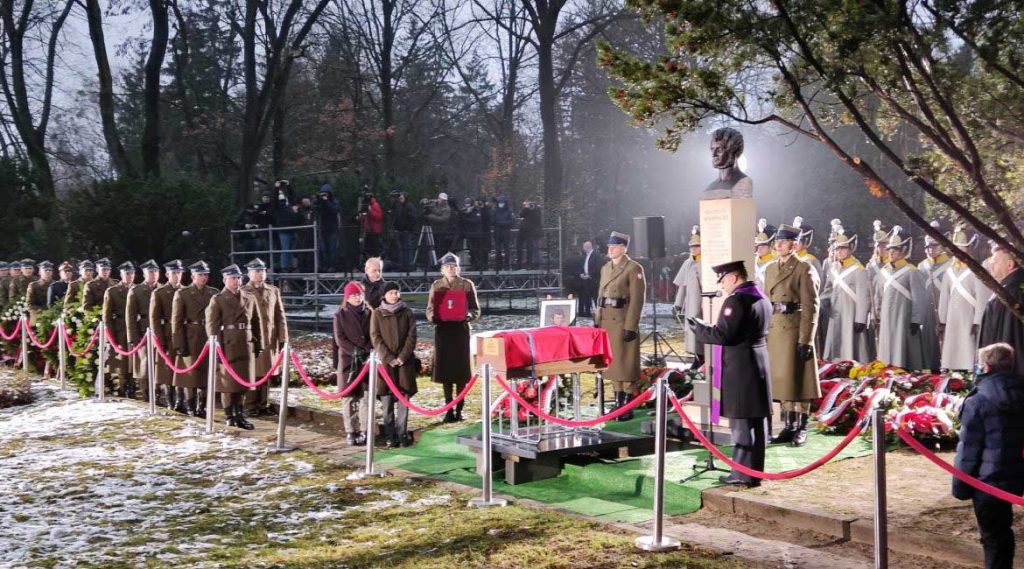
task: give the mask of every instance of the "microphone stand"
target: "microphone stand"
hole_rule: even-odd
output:
[[[708,399],[707,410],[701,412],[702,431],[706,438],[714,444],[714,435],[711,420],[711,409],[714,401],[713,382],[714,369],[711,344],[704,346],[708,388]],[[682,479],[679,483],[685,483],[706,473],[715,471],[724,472],[730,472],[730,470],[719,467],[715,462],[714,456],[709,451],[703,464],[698,463],[693,466],[693,474]],[[712,315],[714,299],[722,296],[722,290],[701,293],[701,297],[708,299],[707,315]],[[707,413],[707,420],[705,421],[705,413]]]

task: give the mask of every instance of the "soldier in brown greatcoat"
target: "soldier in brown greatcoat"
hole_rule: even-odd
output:
[[[480,310],[474,283],[460,276],[459,258],[454,253],[446,253],[440,261],[443,277],[433,283],[429,292],[426,313],[427,320],[435,325],[435,348],[433,373],[432,380],[442,384],[446,403],[450,403],[454,398],[453,391],[461,392],[472,375],[470,356],[470,323],[480,317]],[[442,321],[437,312],[435,305],[435,297],[440,298],[449,290],[466,292],[467,315],[463,321]],[[444,422],[448,423],[463,420],[462,411],[464,404],[464,399],[445,415]]]
[[[49,287],[52,282],[53,266],[50,261],[44,261],[38,264],[40,276],[39,280],[34,281],[29,284],[26,292],[26,300],[29,311],[29,324],[34,325],[35,321],[35,317],[38,312],[46,309],[47,305],[47,292]]]
[[[172,336],[172,304],[175,293],[182,287],[181,283],[183,270],[183,266],[181,260],[175,260],[164,264],[167,281],[153,292],[150,299],[149,316],[149,323],[159,344],[169,355],[174,352]],[[161,386],[164,397],[163,402],[167,408],[186,413],[184,389],[179,388],[182,394],[180,398],[176,397],[176,391],[173,385],[173,373],[162,357],[156,357],[156,379],[158,386]]]
[[[10,303],[25,299],[29,284],[34,281],[35,261],[31,259],[24,259],[20,261],[20,274],[12,277],[9,291]]]
[[[82,292],[86,285],[95,278],[96,268],[94,263],[88,260],[84,260],[79,263],[78,268],[80,274],[79,278],[70,283],[64,297],[63,302],[64,307],[67,308],[68,304],[79,300]]]
[[[206,286],[209,279],[209,265],[204,261],[198,261],[189,266],[192,282],[190,286],[182,288],[175,293],[172,303],[172,335],[176,358],[175,367],[182,368],[190,366],[194,358],[200,355],[208,339],[205,323],[206,309],[216,291]],[[174,374],[173,385],[178,388],[179,404],[183,395],[186,400],[186,410],[189,415],[200,416],[206,413],[206,402],[205,391],[207,383],[208,365],[217,355],[211,352],[192,372],[184,374]]]
[[[134,346],[128,343],[128,336],[126,316],[128,297],[133,287],[135,278],[135,265],[128,261],[118,267],[122,280],[106,289],[103,299],[102,320],[113,339],[123,352],[130,349]],[[118,376],[118,385],[117,392],[120,397],[134,398],[137,387],[132,374],[131,363],[128,357],[117,354],[115,350],[111,349],[108,358],[108,366],[112,373],[116,372]]]
[[[612,231],[608,243],[608,261],[601,269],[595,325],[607,331],[613,357],[612,365],[602,374],[612,381],[616,397],[616,408],[626,404],[641,373],[639,325],[646,294],[646,282],[643,267],[626,254],[630,236]],[[633,412],[620,416],[619,421],[625,421],[633,418]]]
[[[288,329],[280,289],[266,282],[266,264],[257,258],[247,264],[249,282],[241,289],[255,296],[260,314],[261,334],[265,348],[256,359],[256,378],[262,378],[268,371],[284,345],[289,340]],[[269,413],[269,389],[271,384],[280,385],[280,366],[272,379],[259,387],[250,394],[250,417]]]
[[[116,279],[109,278],[112,268],[111,262],[107,258],[103,258],[96,261],[96,265],[98,273],[97,277],[85,284],[84,289],[82,306],[86,310],[96,307],[101,307],[103,303],[105,293],[108,288],[118,283]]]
[[[11,278],[11,265],[6,262],[0,262],[0,312],[4,309],[9,300],[9,289]]]
[[[158,286],[159,274],[159,266],[152,258],[139,266],[143,273],[143,282],[132,287],[128,296],[126,310],[127,339],[129,345],[134,346],[139,342],[145,341],[146,333],[150,326],[149,312],[152,294]],[[149,401],[149,363],[147,350],[142,348],[132,359],[131,363],[133,376],[142,390],[144,401]]]
[[[206,310],[206,331],[209,336],[217,336],[227,360],[226,365],[230,366],[237,374],[250,383],[254,381],[256,359],[263,350],[260,315],[255,296],[241,289],[242,275],[240,268],[233,264],[221,270],[225,286],[223,290],[212,298]],[[239,384],[222,365],[219,369],[216,389],[221,395],[227,425],[251,430],[255,427],[243,417],[243,397],[249,388]]]
[[[789,443],[796,447],[806,444],[807,428],[811,400],[821,397],[817,373],[817,355],[813,344],[815,340],[819,305],[817,274],[812,265],[795,255],[796,243],[802,232],[797,228],[783,224],[778,229],[774,246],[778,258],[767,267],[765,279],[765,291],[773,307],[773,313],[767,337],[773,397],[781,402],[785,423],[784,429],[770,441],[774,443]]]

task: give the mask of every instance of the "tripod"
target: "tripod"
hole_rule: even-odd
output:
[[[679,355],[659,331],[658,328],[658,319],[657,302],[658,284],[664,278],[658,270],[658,259],[651,259],[653,272],[657,277],[651,281],[651,291],[650,295],[653,315],[653,327],[651,332],[641,340],[641,345],[649,339],[653,341],[653,359],[661,361],[670,354],[680,358]]]
[[[427,250],[427,258],[430,262],[429,267],[436,267],[437,263],[437,259],[434,238],[431,225],[423,225],[417,244],[412,263],[413,267],[415,267],[420,252],[425,243]]]
[[[713,346],[705,345],[704,347],[707,376],[708,390],[707,406],[701,410],[702,431],[705,437],[714,444],[713,430],[711,416],[711,409],[715,399],[715,395],[713,387],[714,361],[712,355]],[[693,466],[693,474],[682,479],[679,483],[685,483],[708,472],[730,472],[730,470],[718,467],[715,462],[714,456],[709,452],[703,464],[699,463]],[[721,296],[721,291],[716,291],[701,294],[708,302],[706,314],[710,317],[713,313],[713,306],[714,298]]]

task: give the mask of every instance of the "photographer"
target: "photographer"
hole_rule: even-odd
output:
[[[336,266],[339,225],[339,206],[335,198],[330,184],[323,184],[317,195],[315,215],[320,232],[319,249],[322,264],[327,272],[333,272]]]
[[[272,226],[279,228],[293,227],[301,223],[301,218],[298,212],[298,205],[292,206],[288,196],[294,194],[289,182],[285,180],[279,180],[274,184],[277,191],[277,198],[270,207],[270,213],[273,219]],[[293,270],[293,255],[290,251],[295,248],[296,234],[294,230],[287,230],[283,231],[275,231],[277,238],[280,252],[280,272],[288,272]]]
[[[370,192],[365,192],[361,199],[359,217],[361,221],[363,234],[363,244],[362,257],[374,257],[379,255],[381,251],[381,235],[383,231],[383,212],[382,208],[374,196]]]
[[[481,236],[482,220],[482,213],[472,198],[465,198],[461,215],[461,222],[462,234],[466,241],[470,256],[469,266],[477,270],[481,270],[481,268],[486,266],[486,252],[481,252],[480,248],[482,240]]]
[[[539,265],[539,242],[542,235],[542,225],[541,210],[536,203],[529,201],[524,201],[519,217],[521,222],[516,245],[519,269],[533,269]]]
[[[495,206],[492,218],[494,230],[494,239],[496,262],[499,269],[511,269],[511,234],[516,218],[509,204],[507,196],[500,196],[495,199]]]
[[[399,271],[412,271],[414,233],[417,228],[417,216],[415,208],[405,192],[394,191],[390,193],[391,201],[391,208],[389,213],[393,229],[396,235],[398,255],[397,263]]]
[[[489,258],[492,245],[493,208],[489,204],[485,198],[481,197],[476,199],[476,207],[480,210],[481,222],[479,245],[479,259],[474,255],[474,264],[480,270],[487,270],[489,267]]]
[[[436,254],[438,258],[444,255],[449,244],[452,212],[448,202],[448,195],[442,191],[435,202],[428,199],[421,200],[421,206],[423,222],[430,225],[432,230]]]

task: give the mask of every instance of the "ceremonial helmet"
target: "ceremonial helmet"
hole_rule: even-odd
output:
[[[775,238],[776,232],[776,228],[768,224],[766,218],[760,218],[757,225],[757,233],[754,240],[755,246],[766,245],[770,245]]]
[[[873,223],[873,229],[872,240],[876,245],[885,241],[888,239],[890,232],[884,231],[881,221],[876,219]]]
[[[960,249],[969,250],[973,249],[977,245],[978,234],[968,237],[968,233],[965,227],[961,223],[955,227],[951,239],[954,245]]]
[[[890,249],[897,248],[905,250],[907,256],[911,255],[913,248],[913,242],[912,238],[909,234],[904,237],[902,236],[907,233],[901,226],[895,225],[891,231],[891,234],[888,240],[886,249]]]
[[[699,225],[693,225],[691,231],[688,243],[689,246],[700,246],[701,244],[700,232]]]
[[[925,248],[933,246],[939,245],[939,242],[931,236],[926,234],[924,237],[924,244]],[[929,223],[929,226],[937,231],[941,231],[941,224],[938,220],[934,220]]]
[[[855,234],[851,235],[847,235],[842,225],[832,225],[832,246],[837,248],[840,247],[845,247],[855,251],[858,243],[858,236]]]
[[[813,240],[814,231],[812,227],[804,223],[804,218],[801,216],[795,216],[792,226],[800,231],[797,241],[805,244],[809,247]]]

